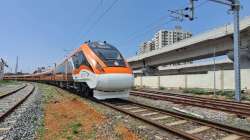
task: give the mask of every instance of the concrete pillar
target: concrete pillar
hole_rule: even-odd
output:
[[[224,93],[224,69],[223,68],[221,69],[220,78],[221,85],[221,89]]]
[[[189,88],[188,87],[188,75],[185,74],[184,77],[185,83],[184,81],[185,85],[185,89]]]
[[[157,86],[159,90],[161,86],[160,79],[162,77],[158,76],[157,76]]]
[[[142,80],[142,76],[140,76],[140,87],[143,87],[142,83],[143,85],[142,81],[143,82]]]

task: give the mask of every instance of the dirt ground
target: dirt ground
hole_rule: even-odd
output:
[[[54,87],[40,84],[39,87],[43,95],[43,102],[44,118],[38,131],[37,140],[76,140],[95,139],[106,140],[104,139],[110,140],[114,139],[131,140],[136,140],[141,139],[137,135],[130,130],[121,122],[115,124],[110,126],[107,118],[105,115],[98,111],[83,100],[78,96],[71,94],[66,93],[62,93]]]

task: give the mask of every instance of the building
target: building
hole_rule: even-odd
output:
[[[187,32],[183,31],[181,27],[180,26],[176,26],[174,30],[161,30],[157,32],[154,36],[155,45],[156,49],[157,49],[171,45],[177,42],[187,38],[189,38],[193,35],[189,32]]]
[[[139,50],[138,54],[146,53],[147,52],[164,47],[170,46],[171,45],[175,43],[184,39],[189,38],[192,36],[192,33],[181,30],[183,29],[179,26],[176,26],[174,30],[160,30],[157,32],[155,34],[152,40],[150,41],[145,42],[141,44]]]
[[[152,41],[143,42],[140,46],[139,49],[138,54],[141,54],[152,51],[153,50],[155,50],[155,44],[154,40],[150,40]]]

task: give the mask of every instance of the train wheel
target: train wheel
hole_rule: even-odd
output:
[[[80,94],[85,97],[93,97],[93,90],[89,88],[87,84],[83,83],[82,85],[81,83],[81,93]]]
[[[87,90],[86,95],[87,93],[87,97],[93,97],[93,90],[88,87]]]

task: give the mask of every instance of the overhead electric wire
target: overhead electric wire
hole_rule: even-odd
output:
[[[91,17],[92,19],[97,12],[99,7],[100,8],[102,6],[103,2],[103,0],[100,0],[100,1],[88,16],[89,17],[85,18],[85,22],[86,21],[82,27],[81,29],[85,29],[85,28],[89,23],[91,21]]]
[[[145,35],[146,34],[152,31],[153,30],[158,29],[156,28],[162,27],[162,26],[174,21],[176,20],[172,19],[170,20],[169,20],[165,22],[152,27],[153,28],[148,28],[150,29],[143,31],[145,32],[141,32],[141,33],[137,35],[132,38],[128,38],[130,39],[127,41],[129,41],[133,40],[139,36]]]
[[[86,31],[86,35],[90,33],[93,29],[101,20],[115,5],[119,0],[114,0],[110,6],[102,13],[92,25],[93,26],[89,26],[91,27]]]
[[[158,19],[151,23],[147,25],[143,28],[143,30],[144,32],[144,28],[145,29],[149,28],[155,25],[155,23],[161,21],[165,18],[166,18],[167,15],[165,15],[158,18]],[[142,30],[138,31],[140,30],[133,32],[129,37],[127,41],[134,37],[135,36],[141,31],[142,31]]]
[[[103,4],[103,0],[100,0],[99,4],[98,2],[97,4],[93,9],[84,20],[83,24],[80,26],[79,30],[80,31],[76,33],[75,38],[79,38],[81,39],[77,41],[79,42],[75,44],[70,50],[74,50],[74,48],[76,48],[83,42],[82,39],[84,38],[83,35],[84,37],[83,32],[84,30],[87,26],[91,20],[96,14],[99,8],[101,8],[101,7]],[[63,51],[65,51],[64,49]]]
[[[153,28],[150,28],[151,26],[154,25],[155,22],[152,23],[144,27],[147,28],[149,28],[151,29],[147,30],[142,33],[138,34],[138,32],[134,32],[129,38],[127,41],[131,41],[132,40],[138,36],[142,34],[145,34],[149,32],[154,29],[158,28],[158,27],[162,26],[162,24],[157,26],[153,27]],[[205,0],[196,6],[195,5],[195,9],[196,7],[197,9],[201,7],[209,1],[210,0]],[[157,21],[161,20],[167,16],[169,15],[165,15],[161,17],[157,20]],[[165,23],[162,23],[164,24],[174,21],[174,19],[173,19],[171,20],[170,20]],[[183,11],[185,9],[184,7]]]

